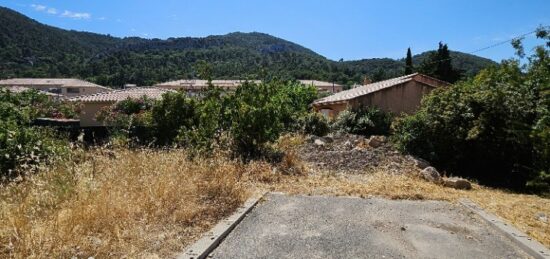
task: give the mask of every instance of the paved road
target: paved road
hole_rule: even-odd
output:
[[[430,201],[396,201],[380,199],[362,199],[358,198],[291,196],[279,194],[268,194],[267,199],[250,212],[246,217],[212,253],[209,257],[218,258],[529,258],[524,252],[481,220],[477,215],[460,206],[444,202]]]

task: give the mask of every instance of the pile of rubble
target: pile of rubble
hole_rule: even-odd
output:
[[[407,155],[404,155],[395,149],[385,136],[373,136],[366,138],[362,136],[347,134],[338,134],[324,137],[310,136],[306,137],[306,143],[299,148],[298,153],[301,159],[309,164],[315,171],[351,174],[357,174],[381,171],[394,174],[401,174],[406,173],[419,174],[423,179],[452,188],[461,189],[471,189],[471,183],[464,179],[455,177],[447,178],[441,176],[437,169],[431,166],[427,161]]]
[[[308,136],[306,144],[301,146],[298,153],[302,160],[307,162],[316,169],[323,171],[339,172],[346,173],[365,173],[372,172],[376,170],[383,170],[394,173],[402,173],[414,170],[414,161],[408,157],[401,154],[390,144],[384,136],[374,136],[367,138],[362,136],[345,134],[339,135],[331,135],[324,137]]]

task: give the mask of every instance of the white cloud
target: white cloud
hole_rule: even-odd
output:
[[[43,5],[32,4],[30,5],[34,10],[39,11],[45,11],[47,7]]]
[[[91,18],[91,14],[90,13],[80,12],[74,12],[66,10],[61,14],[62,17],[66,17],[76,19],[89,19]]]
[[[67,10],[64,11],[64,12],[60,14],[60,17],[64,17],[76,19],[88,19],[92,18],[90,13],[82,12],[74,12]],[[44,12],[45,12],[53,15],[58,14],[58,10],[56,8],[50,7],[44,5],[36,4],[32,4],[30,5],[35,11]],[[104,18],[99,20],[103,20],[107,18],[103,17],[101,18]]]

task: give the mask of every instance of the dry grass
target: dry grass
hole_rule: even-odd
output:
[[[267,190],[284,192],[292,194],[349,196],[368,197],[374,196],[392,199],[409,199],[418,200],[425,199],[455,202],[462,198],[469,198],[487,210],[514,224],[518,228],[536,239],[545,245],[550,247],[550,225],[536,219],[535,214],[542,213],[550,216],[550,200],[534,195],[517,194],[485,187],[474,184],[472,190],[457,190],[445,187],[425,181],[413,175],[395,175],[381,171],[370,175],[357,175],[351,176],[335,175],[330,173],[318,174],[307,176],[280,176],[275,178],[268,184],[257,184],[258,188],[263,188]]]
[[[189,162],[184,151],[136,151],[121,150],[105,155],[99,150],[88,154],[84,162],[56,167],[0,189],[0,257],[26,258],[31,257],[41,258],[100,257],[165,257],[181,251],[203,232],[244,202],[249,193],[238,180],[242,175],[251,171],[266,170],[266,166],[255,164],[244,165],[221,158]]]
[[[424,199],[445,200],[453,202],[465,197],[512,223],[544,244],[550,247],[550,229],[548,224],[537,220],[534,215],[540,212],[550,215],[550,200],[531,195],[515,194],[474,185],[473,190],[465,191],[452,189],[426,182],[413,175],[400,175],[388,174],[384,169],[369,175],[339,175],[329,172],[307,174],[308,166],[299,160],[293,148],[304,141],[299,137],[291,137],[283,141],[287,154],[276,168],[265,162],[256,162],[244,164],[226,159],[221,156],[212,159],[189,161],[183,150],[157,151],[146,150],[132,151],[122,149],[112,152],[97,150],[84,155],[79,163],[67,163],[29,177],[23,181],[0,187],[0,257],[26,258],[89,257],[169,257],[181,251],[219,220],[232,212],[253,192],[266,190],[287,192],[293,194],[356,196],[364,197],[379,196],[394,199]]]

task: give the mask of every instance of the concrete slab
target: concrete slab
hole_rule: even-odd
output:
[[[279,194],[267,194],[266,201],[258,204],[209,256],[209,258],[531,258],[522,249],[488,224],[475,213],[465,207],[444,202],[432,201],[396,201],[381,199],[368,199],[337,197],[303,196],[290,196]]]

